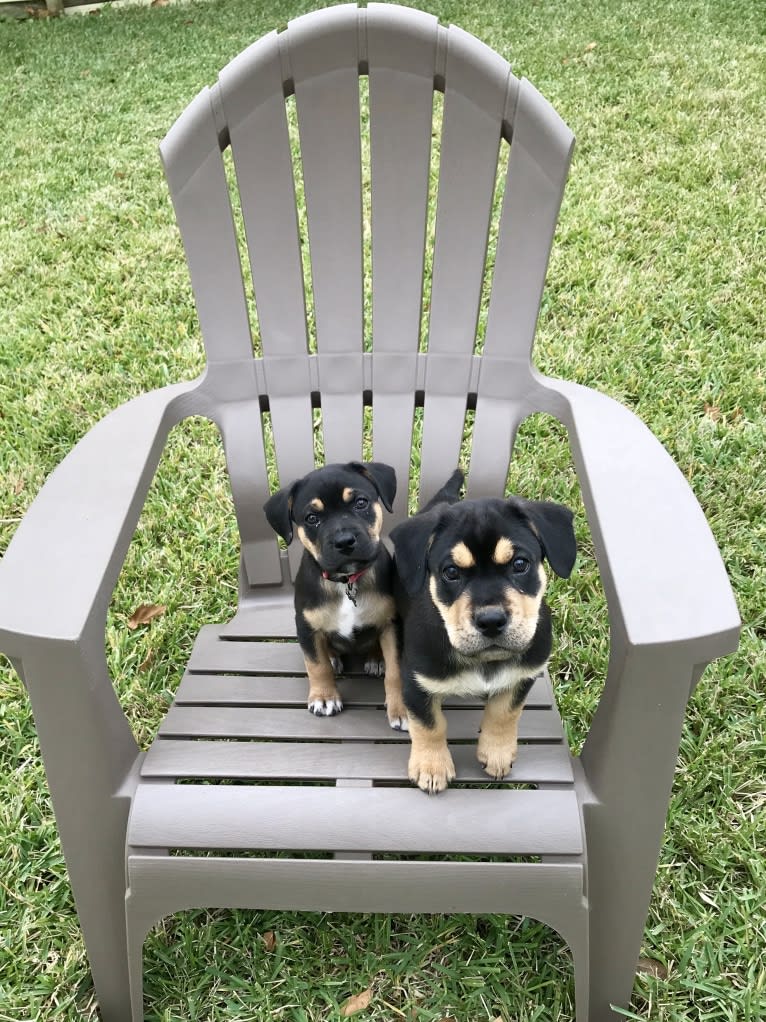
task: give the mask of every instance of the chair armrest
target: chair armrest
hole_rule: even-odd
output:
[[[740,620],[731,587],[716,543],[703,512],[687,482],[667,452],[637,416],[619,402],[580,385],[546,378],[544,382],[552,410],[568,426],[573,456],[581,486],[612,621],[618,623],[629,646],[681,645],[688,647],[689,663],[702,664],[737,649]]]
[[[50,475],[18,528],[0,564],[0,648],[12,658],[21,658],[35,639],[78,641],[89,624],[100,617],[102,626],[111,594],[169,431],[189,410],[189,393],[197,384],[183,383],[152,391],[121,406],[95,425]]]

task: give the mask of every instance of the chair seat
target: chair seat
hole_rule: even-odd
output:
[[[583,841],[571,760],[548,676],[537,679],[520,720],[518,758],[511,774],[501,782],[491,782],[475,758],[482,708],[478,700],[446,700],[444,706],[457,777],[449,791],[429,799],[407,780],[408,734],[390,728],[385,712],[382,679],[350,674],[338,679],[345,710],[333,718],[319,718],[307,712],[305,666],[297,641],[273,636],[294,627],[291,607],[286,606],[262,619],[269,634],[262,639],[244,633],[242,625],[209,626],[201,630],[175,700],[142,764],[129,825],[129,846],[184,852],[311,853],[320,856],[359,852],[367,856],[471,855],[493,857],[581,856]]]

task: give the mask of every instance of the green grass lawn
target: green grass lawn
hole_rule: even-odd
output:
[[[428,9],[472,32],[503,54],[551,100],[579,138],[543,302],[536,357],[542,370],[601,388],[637,410],[675,457],[705,508],[735,586],[744,624],[739,652],[707,670],[690,703],[660,866],[641,953],[652,963],[637,978],[631,1017],[669,1022],[755,1022],[766,1017],[766,746],[764,698],[766,491],[762,454],[766,444],[766,323],[764,111],[766,107],[766,20],[760,0],[572,3],[565,0],[435,2]],[[246,44],[314,3],[222,1],[0,25],[0,554],[46,475],[87,429],[117,403],[147,389],[196,375],[202,367],[201,345],[183,258],[157,153],[158,142],[183,107]],[[373,988],[365,1018],[411,1022],[574,1019],[570,954],[556,935],[530,920],[496,918],[214,912],[180,914],[151,933],[144,952],[149,1020],[333,1019],[347,996]],[[106,642],[116,687],[140,741],[146,743],[163,715],[197,628],[232,613],[236,597],[236,540],[221,450],[211,425],[196,421],[173,433],[111,606]],[[67,1022],[98,1017],[28,703],[6,660],[0,660],[0,1022]],[[607,656],[606,614],[585,525],[579,514],[581,561],[575,577],[552,593],[559,634],[553,677],[573,747],[581,745],[599,693]],[[549,491],[580,506],[561,431],[544,420],[523,427],[510,483],[523,491]],[[139,603],[166,603],[169,611],[147,628],[129,632],[125,619]],[[662,579],[672,578],[673,551],[649,536],[646,565]]]

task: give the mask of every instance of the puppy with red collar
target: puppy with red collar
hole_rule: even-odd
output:
[[[485,699],[477,757],[491,778],[500,779],[510,771],[516,756],[518,720],[533,682],[546,666],[552,647],[551,613],[543,597],[546,585],[544,559],[559,576],[568,577],[577,558],[571,511],[562,505],[519,498],[458,500],[464,476],[458,469],[433,500],[418,514],[394,528],[390,536],[395,549],[396,597],[403,625],[402,654],[403,691],[412,745],[408,771],[410,779],[427,793],[441,792],[456,775],[447,743],[447,723],[441,705],[445,696],[471,696]]]
[[[381,673],[381,651],[385,667],[384,683],[387,714],[391,728],[407,730],[407,715],[403,700],[395,624],[396,609],[393,597],[391,557],[381,540],[383,508],[391,512],[396,492],[396,478],[393,468],[378,462],[332,464],[316,470],[273,495],[263,507],[271,527],[289,544],[293,539],[293,525],[305,550],[295,581],[295,607],[297,636],[304,656],[309,682],[308,709],[316,715],[331,716],[344,709],[334,676],[342,671],[342,656],[353,653],[365,655],[364,672],[375,675]]]

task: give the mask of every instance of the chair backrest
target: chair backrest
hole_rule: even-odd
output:
[[[418,465],[420,501],[428,499],[459,461],[467,408],[475,408],[468,491],[473,495],[503,492],[514,436],[532,378],[531,352],[544,279],[573,144],[571,131],[528,81],[515,78],[507,62],[471,35],[414,9],[374,3],[332,7],[298,18],[249,47],[223,70],[215,87],[203,89],[168,133],[161,150],[189,265],[210,372],[223,381],[219,392],[241,402],[254,394],[271,419],[279,478],[283,485],[314,467],[314,409],[319,405],[325,461],[359,459],[371,414],[373,458],[394,465],[399,482],[395,519],[407,513],[407,482]],[[222,151],[231,145],[260,333],[258,358],[254,352],[243,273]],[[241,468],[231,474],[234,491],[266,492],[265,461],[258,455],[241,485]],[[275,565],[253,557],[247,565],[250,583],[278,581]],[[296,203],[296,171],[303,188],[308,237],[303,238]],[[300,154],[294,153],[287,97],[294,96]],[[254,528],[261,548],[270,539],[265,522]],[[444,93],[441,125],[435,117],[435,93]],[[360,100],[360,78],[368,78],[368,108]],[[497,236],[490,220],[502,189]],[[371,296],[371,314],[365,337],[365,295]],[[436,206],[432,256],[428,235]]]

